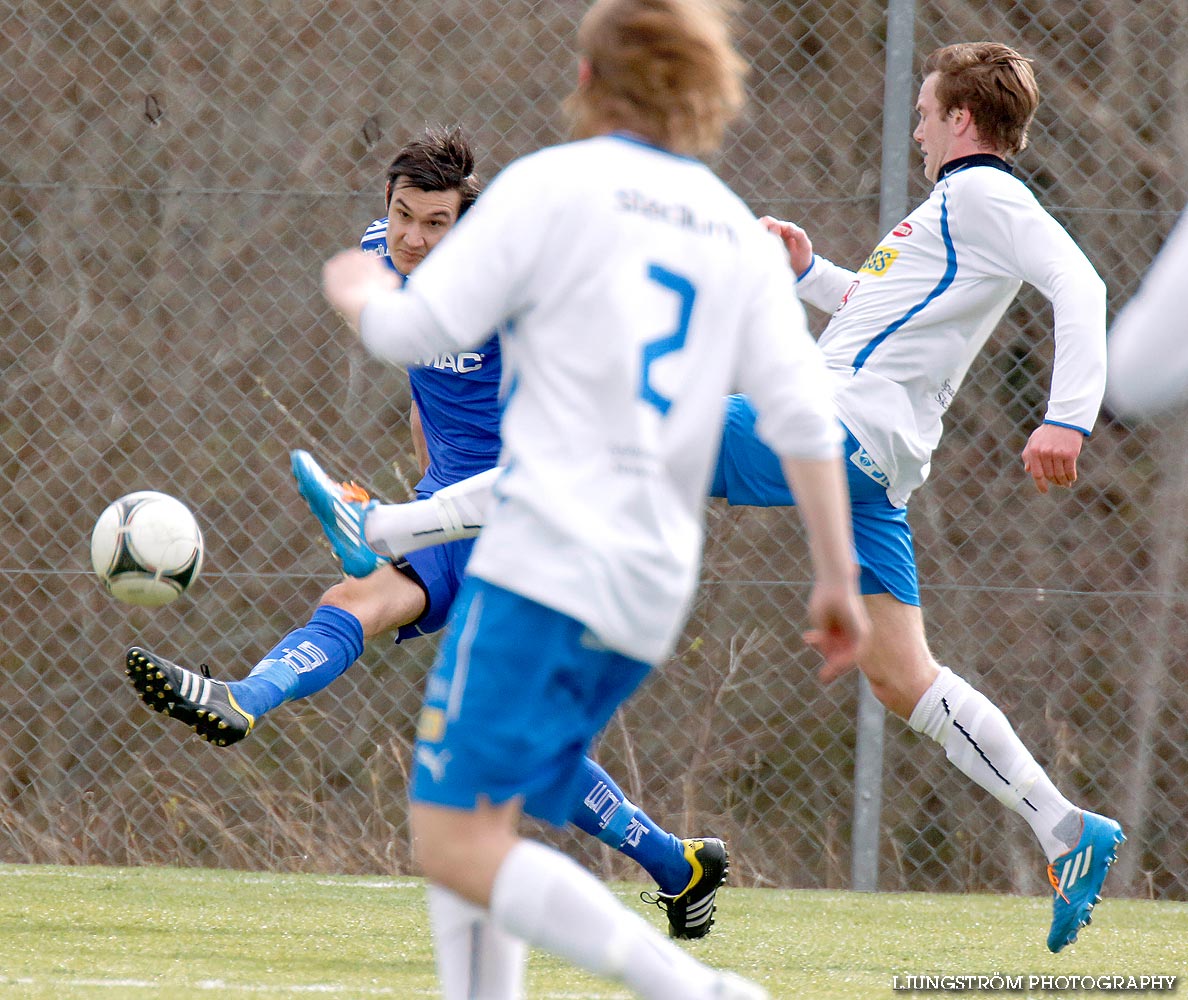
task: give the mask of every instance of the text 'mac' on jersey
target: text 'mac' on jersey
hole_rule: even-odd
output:
[[[1046,420],[1090,432],[1096,419],[1105,384],[1105,287],[1083,252],[999,157],[981,154],[947,162],[929,198],[887,234],[856,273],[818,257],[797,287],[804,300],[834,314],[819,342],[836,380],[836,399],[841,418],[890,480],[889,498],[900,506],[928,475],[930,458],[941,437],[943,417],[972,364],[1024,281],[1039,290],[1053,305],[1056,351]]]
[[[498,462],[501,444],[499,430],[499,394],[502,370],[499,337],[494,335],[476,350],[444,353],[407,368],[411,393],[420,416],[429,457],[429,467],[416,489],[429,493],[494,467]],[[361,250],[379,255],[395,271],[387,247],[387,218],[371,222],[360,241]]]
[[[462,349],[488,330],[511,324],[501,343],[509,390],[502,425],[506,469],[497,486],[498,501],[467,568],[470,573],[586,624],[596,641],[632,658],[655,663],[671,652],[693,596],[701,551],[704,499],[721,435],[727,393],[747,391],[759,413],[758,432],[778,455],[817,459],[838,455],[841,437],[822,356],[809,335],[785,252],[749,210],[705,165],[625,136],[604,136],[542,150],[513,163],[497,176],[447,239],[416,269],[404,292],[373,300],[362,316],[362,343],[378,357],[396,362],[429,346]]]

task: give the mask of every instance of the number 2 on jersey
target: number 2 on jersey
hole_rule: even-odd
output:
[[[671,406],[671,400],[656,390],[650,382],[650,366],[659,358],[682,349],[687,337],[696,291],[693,285],[688,279],[657,264],[651,264],[648,269],[648,278],[676,294],[679,299],[679,317],[676,329],[643,344],[639,394],[641,399],[655,408],[664,416]]]

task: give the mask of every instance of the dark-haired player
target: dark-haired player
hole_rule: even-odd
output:
[[[147,705],[194,728],[202,738],[223,747],[246,738],[261,717],[285,702],[308,697],[328,685],[360,657],[367,641],[397,629],[397,642],[440,631],[457,592],[474,540],[462,540],[424,549],[399,560],[343,561],[348,576],[325,592],[308,622],[288,633],[241,680],[225,682],[200,675],[145,649],[133,648],[127,655],[127,672]],[[673,937],[701,938],[711,930],[716,894],[727,873],[728,859],[724,843],[716,838],[680,839],[664,830],[630,800],[602,767],[587,756],[582,763],[582,781],[569,818],[575,825],[639,863],[658,882],[659,892],[647,896],[666,911]],[[424,473],[417,487],[421,498],[496,465],[500,449],[498,396],[501,373],[499,336],[495,334],[472,351],[441,354],[407,369],[413,401],[411,416],[414,445]],[[403,277],[411,275],[477,199],[481,188],[470,144],[458,129],[431,129],[402,148],[388,167],[385,196],[388,215],[368,225],[360,245]],[[305,452],[294,452],[293,466],[299,482],[320,472]]]

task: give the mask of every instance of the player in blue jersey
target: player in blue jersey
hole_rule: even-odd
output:
[[[720,148],[725,125],[741,105],[743,62],[732,46],[722,5],[708,0],[598,0],[581,21],[577,89],[569,104],[575,141],[523,157],[503,170],[474,208],[402,290],[368,256],[350,251],[329,261],[322,273],[326,294],[375,357],[394,363],[476,344],[493,325],[513,324],[501,343],[508,384],[501,421],[505,466],[496,486],[499,499],[473,553],[425,694],[414,757],[411,821],[435,904],[434,931],[445,998],[522,996],[519,974],[527,945],[544,948],[649,1000],[760,1000],[763,988],[707,969],[622,906],[597,880],[555,851],[517,834],[521,810],[553,824],[563,820],[583,750],[677,640],[695,591],[704,529],[704,497],[721,428],[723,395],[733,387],[751,393],[761,413],[760,431],[783,458],[808,531],[816,580],[809,603],[817,643],[834,665],[855,655],[866,630],[851,559],[836,415],[827,393],[823,360],[808,332],[782,249],[738,198],[695,157]],[[488,928],[506,972],[477,992],[456,948],[442,950],[476,919]],[[330,482],[314,505],[333,511],[362,550],[369,504],[351,501]]]
[[[938,50],[926,61],[914,137],[922,149],[926,176],[936,184],[931,197],[891,231],[856,273],[815,255],[804,229],[786,222],[763,220],[786,243],[802,299],[834,314],[819,342],[834,378],[834,395],[845,430],[853,529],[866,606],[873,623],[872,639],[859,664],[879,700],[914,729],[941,744],[953,765],[1029,822],[1046,856],[1053,893],[1053,917],[1047,944],[1055,952],[1068,945],[1087,922],[1123,836],[1118,822],[1079,808],[1061,794],[994,703],[933,657],[926,640],[907,505],[910,493],[924,481],[942,430],[942,418],[971,364],[1024,280],[1042,291],[1053,304],[1056,346],[1049,409],[1023,451],[1023,466],[1041,492],[1075,482],[1078,451],[1095,423],[1105,384],[1105,288],[1089,262],[1067,233],[1012,174],[1007,160],[1023,147],[1039,98],[1030,63],[1004,44],[958,44]],[[728,399],[725,429],[710,492],[736,505],[777,506],[794,504],[775,454],[755,432],[755,409],[746,397]],[[451,505],[433,501],[374,510],[367,519],[368,542],[375,550],[395,556],[429,539],[462,537],[483,519],[491,503],[493,473],[451,488],[466,499],[470,529],[460,530]],[[838,672],[826,667],[822,679],[832,680]]]
[[[345,561],[346,579],[327,590],[308,622],[284,636],[243,679],[226,683],[198,674],[143,648],[131,648],[125,661],[128,674],[145,704],[194,728],[201,737],[221,747],[243,740],[266,713],[287,701],[308,697],[328,685],[360,657],[366,642],[395,629],[398,642],[440,630],[456,594],[474,541],[463,540],[419,551],[402,560]],[[645,897],[666,911],[673,937],[701,938],[711,930],[717,890],[725,879],[729,861],[724,843],[716,838],[680,839],[667,832],[633,803],[603,768],[588,757],[582,761],[582,779],[569,818],[575,825],[639,863],[658,882],[658,891]],[[495,465],[500,449],[498,396],[501,373],[499,337],[494,334],[474,350],[441,354],[408,369],[412,398],[413,443],[424,474],[416,489],[422,498]],[[388,216],[372,223],[361,238],[361,249],[379,256],[398,275],[409,276],[476,200],[480,189],[469,144],[458,131],[431,130],[402,149],[388,168],[385,196]],[[292,465],[302,491],[322,474],[308,454],[295,451]]]

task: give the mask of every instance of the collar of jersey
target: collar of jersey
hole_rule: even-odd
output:
[[[973,166],[991,166],[1013,175],[1013,169],[1007,161],[997,155],[985,153],[978,153],[957,158],[947,162],[940,169],[937,180],[939,181],[956,172]]]
[[[678,154],[659,145],[637,134],[624,130],[615,130],[607,134],[609,137],[638,145],[675,158],[695,162],[700,162],[696,158]]]

